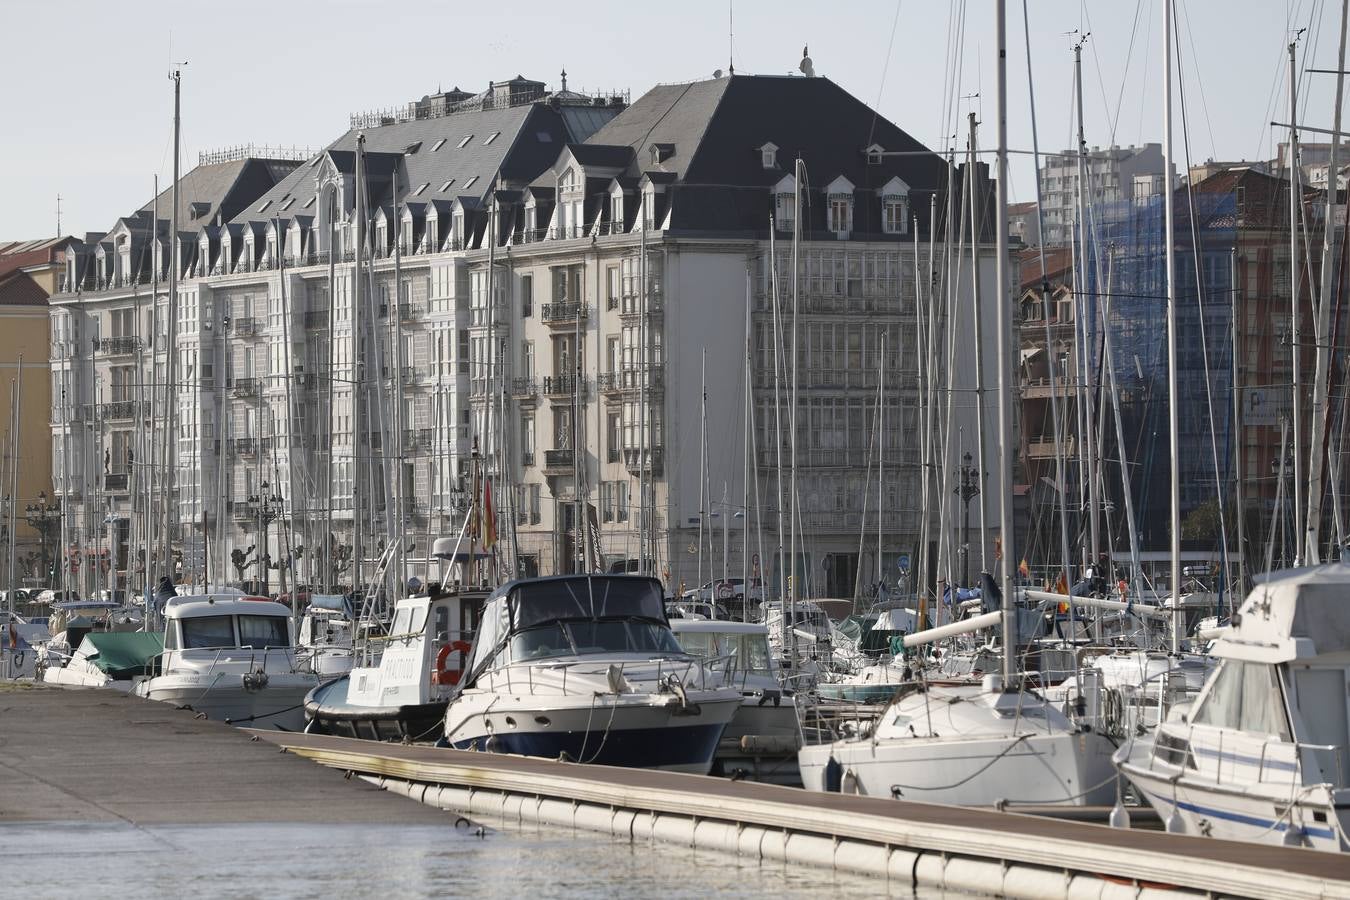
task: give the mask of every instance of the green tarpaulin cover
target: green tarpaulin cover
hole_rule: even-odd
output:
[[[163,650],[163,633],[131,632],[109,633],[96,631],[85,636],[81,648],[92,663],[115,680],[129,679],[134,675],[157,674],[159,669],[159,656]]]

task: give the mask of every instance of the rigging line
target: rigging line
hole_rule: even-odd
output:
[[[1134,19],[1132,26],[1130,39],[1126,54],[1125,67],[1121,77],[1121,82],[1117,97],[1115,112],[1111,122],[1110,131],[1110,144],[1115,146],[1119,120],[1123,105],[1123,97],[1128,78],[1133,55],[1133,51],[1138,33],[1138,28],[1144,0],[1137,0]]]
[[[1191,51],[1197,87],[1211,145],[1211,158],[1217,158],[1216,144],[1206,98],[1200,73],[1200,67],[1194,39],[1194,30],[1191,26],[1188,12],[1185,8],[1184,3],[1179,3],[1181,14],[1184,18],[1187,28],[1186,34]],[[1180,46],[1178,52],[1178,58],[1182,56]],[[1187,156],[1189,164],[1189,151]]]
[[[1051,412],[1055,445],[1056,476],[1059,505],[1061,569],[1067,584],[1069,574],[1070,557],[1068,545],[1066,462],[1064,458],[1057,390],[1055,386],[1055,368],[1053,359],[1049,359],[1048,374],[1050,381]],[[1028,0],[1023,0],[1024,37],[1026,53],[1030,113],[1034,164],[1038,173],[1040,170],[1040,156],[1030,41]],[[1045,319],[1046,351],[1048,355],[1053,346],[1049,321],[1048,275],[1043,238],[1037,245],[1042,283],[1042,312]],[[1038,232],[1044,239],[1044,205],[1040,177],[1035,180],[1036,189]]]
[[[1194,185],[1188,178],[1187,191],[1187,202],[1197,289],[1198,327],[1201,346],[1206,402],[1209,421],[1210,448],[1216,483],[1222,478],[1217,442],[1210,360],[1205,322],[1205,284],[1195,207]],[[1183,145],[1183,157],[1188,167],[1191,161],[1189,139],[1184,63],[1179,47],[1177,56],[1178,92],[1180,102]],[[1216,489],[1215,495],[1218,505],[1224,586],[1230,583],[1227,530],[1224,492]],[[1174,33],[1179,31],[1180,24],[1175,5],[1172,10]],[[1179,33],[1175,33],[1173,38],[1179,42]]]
[[[1149,81],[1151,66],[1144,65],[1142,71],[1142,78],[1140,86],[1140,95],[1139,116],[1136,133],[1136,138],[1139,143],[1143,143],[1143,121],[1145,112],[1153,108],[1148,101],[1149,95]],[[1157,16],[1150,14],[1145,18],[1145,39],[1142,56],[1145,60],[1150,58],[1149,52],[1151,48],[1152,25]],[[1150,12],[1152,14],[1152,0],[1149,0]]]
[[[1099,56],[1095,51],[1096,42],[1092,42],[1091,51],[1097,75],[1103,110],[1108,110],[1110,106],[1108,100]],[[1086,18],[1086,31],[1082,33],[1089,36],[1093,30],[1091,20],[1084,7],[1083,12]],[[1114,144],[1114,127],[1111,133]]]
[[[901,10],[902,0],[896,0],[896,6],[886,52],[883,62],[883,66],[876,101],[873,106],[873,116],[865,146],[871,146],[875,133],[875,129],[879,114],[879,110],[888,72],[889,64],[892,54],[895,35]]]

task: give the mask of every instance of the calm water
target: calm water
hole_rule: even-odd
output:
[[[448,826],[268,825],[160,826],[57,824],[0,825],[0,897],[52,898],[228,897],[232,900],[367,897],[584,898],[810,897],[815,899],[886,896],[886,881],[802,867],[787,868],[663,843],[640,844],[588,833],[526,828],[492,829],[482,838],[459,832]],[[907,887],[892,892],[893,896],[915,896]]]

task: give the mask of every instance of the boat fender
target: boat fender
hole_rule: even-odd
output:
[[[462,678],[465,663],[472,648],[467,642],[457,640],[440,647],[431,674],[433,684],[456,686]],[[456,669],[447,669],[446,664],[451,653],[456,651],[461,652],[460,667]]]
[[[843,770],[841,764],[831,755],[828,760],[823,773],[823,782],[822,787],[825,792],[829,792],[836,793],[840,792]]]
[[[266,672],[262,670],[257,670],[245,674],[241,676],[243,685],[246,691],[255,691],[265,689],[269,683],[269,678]]]

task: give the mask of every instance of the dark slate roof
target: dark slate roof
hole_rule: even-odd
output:
[[[592,166],[624,169],[629,165],[635,155],[632,148],[628,146],[616,146],[597,144],[571,144],[567,149],[571,151],[577,162],[584,166]]]
[[[898,175],[910,188],[912,209],[926,230],[929,193],[945,197],[946,163],[911,136],[828,79],[822,77],[732,76],[687,84],[661,85],[649,91],[592,136],[588,145],[627,146],[635,154],[628,174],[647,174],[657,183],[670,182],[673,230],[766,230],[771,199],[767,190],[791,172],[798,156],[807,164],[809,228],[823,231],[826,213],[823,189],[841,174],[855,184],[855,231],[880,233],[881,203],[877,192]],[[864,150],[874,143],[886,150],[921,154],[883,157],[878,165],[869,163]],[[768,142],[777,146],[778,167],[765,170],[759,149]],[[659,162],[649,151],[660,144]]]
[[[537,102],[505,108],[467,110],[445,115],[347,131],[315,158],[290,174],[266,195],[279,203],[292,196],[297,199],[291,210],[300,209],[316,193],[315,174],[325,152],[343,172],[352,172],[358,132],[364,133],[371,209],[396,203],[425,183],[429,186],[415,198],[418,202],[451,201],[469,196],[480,202],[498,179],[502,184],[524,185],[554,163],[561,148],[584,137],[571,132],[566,118],[548,102]],[[594,108],[583,121],[614,116],[616,108]],[[391,182],[395,168],[398,174],[398,196],[394,198]],[[243,210],[236,219],[249,220],[252,210]],[[406,154],[405,150],[419,143],[416,153]],[[443,139],[439,150],[432,149]]]
[[[179,178],[179,229],[193,229],[216,219],[230,220],[244,210],[257,205],[255,201],[300,164],[292,161],[246,158],[227,162],[196,166]],[[144,205],[139,211],[148,214],[156,208],[166,234],[172,206],[172,184],[153,201]],[[194,219],[191,214],[193,203],[201,203],[206,212]]]

